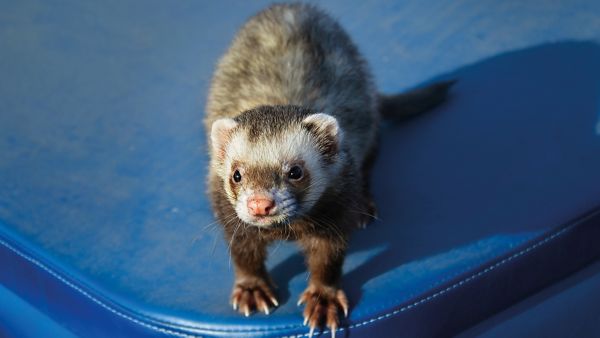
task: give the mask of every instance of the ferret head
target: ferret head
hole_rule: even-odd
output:
[[[315,112],[295,106],[265,106],[247,111],[233,119],[227,118],[216,120],[212,125],[211,135],[212,151],[212,167],[221,180],[228,200],[232,204],[239,219],[249,224],[264,227],[288,222],[307,213],[311,209],[341,170],[344,153],[341,148],[342,132],[334,116]]]

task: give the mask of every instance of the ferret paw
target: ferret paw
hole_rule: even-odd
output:
[[[309,286],[300,297],[297,305],[305,304],[305,308],[303,313],[304,319],[304,325],[310,326],[309,337],[312,337],[317,326],[321,327],[324,323],[331,331],[331,337],[335,338],[336,331],[339,327],[339,322],[338,311],[343,312],[346,318],[348,314],[348,301],[344,292],[340,289],[333,287],[323,287]]]
[[[255,311],[261,311],[268,315],[270,314],[272,308],[277,307],[279,304],[270,286],[262,280],[258,279],[257,280],[249,281],[236,282],[231,295],[231,302],[233,309],[246,316],[247,317]]]

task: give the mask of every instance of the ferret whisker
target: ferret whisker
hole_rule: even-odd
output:
[[[202,227],[201,231],[202,233],[206,231],[212,231],[218,229],[218,225],[221,223],[218,219]],[[198,241],[202,234],[198,234],[192,238],[191,243],[194,244]],[[235,213],[231,214],[224,217],[224,221],[226,222],[231,219],[231,218],[236,216]]]
[[[229,268],[231,268],[231,247],[233,243],[237,232],[240,226],[245,223],[238,220],[233,232],[231,240],[230,239],[228,247],[229,255]]]
[[[334,230],[335,233],[345,244],[348,240],[344,237],[340,227],[337,225],[335,223],[311,216],[307,214],[303,213],[302,215],[308,220],[310,224],[314,223],[322,227],[328,228]]]
[[[298,235],[294,229],[290,221],[288,219],[288,226],[291,231],[292,232],[294,233],[294,237],[297,238],[299,238]]]
[[[313,180],[315,181],[311,181],[308,186],[301,190],[301,192],[305,192],[309,190],[314,188],[316,185],[320,185],[327,182],[324,182],[324,180]]]
[[[335,200],[331,201],[342,207],[346,210],[351,212],[360,214],[371,218],[374,220],[380,221],[381,219],[377,216],[373,214],[371,214],[363,210],[360,210],[358,206],[354,205],[353,201],[346,201],[342,199],[343,200]],[[318,201],[318,199],[316,200],[305,200],[305,202],[314,202]]]
[[[204,230],[208,230],[210,228],[216,228],[220,222],[218,219],[214,221],[203,226],[202,228],[203,232]],[[237,216],[235,212],[229,214],[224,216],[224,219],[227,219],[233,216]]]

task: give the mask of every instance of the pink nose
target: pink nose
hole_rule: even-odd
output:
[[[273,212],[275,204],[274,200],[265,196],[261,195],[253,195],[248,198],[247,204],[248,212],[253,216],[266,216]]]

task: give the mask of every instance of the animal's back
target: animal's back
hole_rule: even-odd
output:
[[[365,62],[348,36],[334,19],[317,8],[306,4],[286,4],[272,6],[253,17],[243,26],[227,52],[219,62],[208,97],[206,123],[208,129],[214,120],[224,117],[234,117],[244,111],[262,105],[298,105],[335,116],[344,131],[345,141],[354,157],[359,161],[363,160],[372,146],[379,116],[376,107],[376,92]]]

